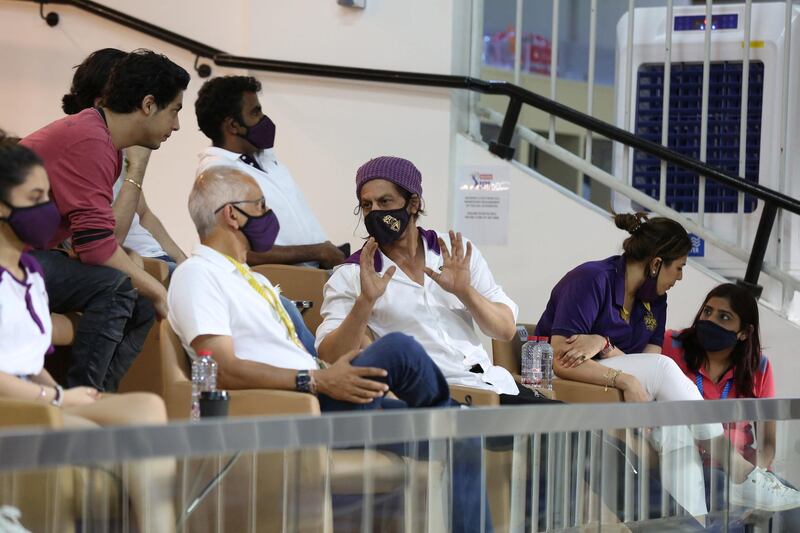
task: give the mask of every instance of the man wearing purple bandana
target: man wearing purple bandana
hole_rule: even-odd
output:
[[[321,358],[333,363],[344,353],[367,346],[394,332],[402,332],[412,336],[421,344],[442,372],[449,383],[494,391],[499,394],[501,403],[534,403],[545,401],[528,388],[521,388],[506,369],[493,364],[475,329],[475,325],[489,337],[506,340],[513,338],[518,307],[495,281],[480,251],[458,232],[440,233],[417,226],[417,220],[423,213],[421,172],[409,161],[400,157],[384,156],[367,161],[356,173],[356,194],[369,238],[362,249],[335,270],[325,287],[321,313],[324,320],[317,332],[317,348]]]
[[[219,366],[218,386],[228,389],[279,389],[316,394],[323,412],[418,407],[449,407],[458,405],[451,400],[446,379],[418,342],[401,332],[388,335],[363,350],[351,350],[331,365],[321,362],[304,347],[290,317],[280,302],[278,288],[246,265],[247,254],[268,252],[272,248],[279,228],[278,221],[257,182],[244,173],[228,166],[210,167],[197,178],[189,198],[189,212],[202,240],[189,258],[176,268],[169,289],[169,321],[189,354],[209,349]],[[454,443],[453,462],[453,532],[480,531],[480,482],[481,448],[473,438]],[[486,513],[485,531],[491,532],[490,513]],[[399,399],[385,397],[390,389]]]
[[[197,175],[214,166],[230,166],[250,175],[259,185],[283,226],[273,247],[267,252],[249,252],[247,260],[248,264],[301,264],[329,269],[345,260],[345,253],[328,241],[324,231],[286,167],[277,160],[274,151],[276,125],[263,111],[258,96],[262,86],[256,78],[241,76],[225,76],[208,80],[199,91],[195,107],[199,127],[214,145],[201,152]]]

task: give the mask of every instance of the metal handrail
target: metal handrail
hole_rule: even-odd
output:
[[[758,277],[763,265],[764,256],[777,208],[800,215],[800,201],[782,193],[733,175],[657,143],[642,138],[630,132],[506,81],[489,81],[471,77],[362,68],[274,60],[232,55],[153,24],[89,0],[17,0],[43,5],[48,3],[69,5],[182,48],[200,57],[209,58],[218,66],[309,76],[465,90],[487,94],[508,96],[509,102],[497,140],[490,144],[490,152],[506,159],[512,159],[514,152],[511,141],[523,103],[612,140],[641,151],[762,200],[765,204],[757,233],[758,240],[754,243],[744,282],[759,295]]]

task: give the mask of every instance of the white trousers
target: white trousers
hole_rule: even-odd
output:
[[[707,514],[701,457],[695,445],[695,440],[709,440],[724,434],[721,423],[686,426],[665,426],[653,429],[650,440],[660,455],[660,468],[662,485],[684,509],[695,516]],[[603,365],[632,375],[639,380],[650,398],[656,401],[704,400],[693,381],[689,379],[672,359],[662,354],[628,354],[598,361]]]

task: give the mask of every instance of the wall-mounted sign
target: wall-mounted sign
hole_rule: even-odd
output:
[[[508,241],[508,224],[510,196],[510,169],[502,166],[464,166],[459,168],[456,181],[455,229],[478,245],[506,245]]]

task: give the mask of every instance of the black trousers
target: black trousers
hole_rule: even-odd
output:
[[[119,382],[141,351],[149,331],[155,320],[155,310],[150,301],[139,295],[126,274],[110,267],[84,264],[59,251],[51,250],[31,253],[43,268],[51,313],[81,312],[82,316],[78,324],[72,349],[72,360],[67,375],[67,387],[89,386],[102,391],[113,392],[117,390]]]

